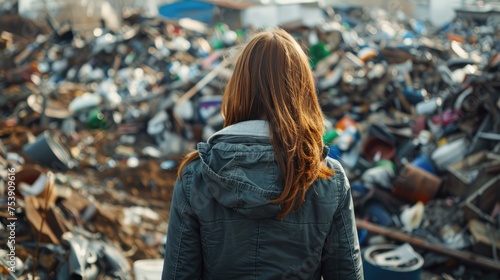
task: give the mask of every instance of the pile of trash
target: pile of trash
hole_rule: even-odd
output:
[[[353,191],[357,217],[383,227],[395,228],[433,244],[437,244],[453,250],[468,250],[486,258],[493,264],[485,269],[500,271],[497,245],[500,240],[500,42],[499,18],[491,18],[486,21],[458,18],[443,28],[437,29],[401,15],[394,17],[383,11],[364,12],[357,8],[337,9],[331,22],[308,33],[309,52],[317,81],[317,87],[321,106],[328,122],[324,142],[330,147],[329,156],[339,160],[347,171]],[[365,223],[359,222],[360,236],[366,236]],[[474,262],[472,257],[463,257],[477,266],[479,261]],[[430,267],[437,263],[426,260],[425,265]],[[371,241],[366,238],[361,243],[365,245]]]
[[[180,155],[202,139],[202,134],[213,133],[223,125],[219,110],[224,81],[229,75],[218,65],[223,58],[223,49],[237,43],[238,38],[222,23],[215,33],[205,25],[187,19],[176,22],[144,17],[137,14],[124,19],[126,23],[118,34],[103,27],[95,29],[91,38],[84,37],[64,22],[49,34],[41,34],[30,42],[13,33],[3,32],[4,48],[0,54],[0,108],[0,152],[2,207],[1,224],[2,244],[6,249],[9,234],[15,237],[15,258],[9,257],[8,251],[1,250],[2,274],[8,274],[13,260],[17,270],[9,272],[19,277],[33,272],[42,279],[81,277],[92,279],[106,276],[130,280],[132,261],[161,258],[167,231],[168,213],[175,177],[175,169]],[[201,91],[203,95],[186,99],[191,88],[192,95]],[[15,228],[6,228],[15,218]],[[11,207],[16,211],[9,215]]]
[[[246,40],[253,30],[231,30],[224,22],[211,27],[189,18],[173,21],[134,14],[124,18],[119,33],[104,26],[94,29],[91,36],[83,36],[67,22],[60,24],[48,23],[52,31],[30,40],[4,30],[0,35],[0,142],[1,197],[0,233],[5,244],[12,233],[8,226],[15,217],[16,272],[9,271],[9,250],[0,250],[1,273],[20,276],[35,272],[42,279],[66,279],[76,276],[92,279],[106,276],[129,280],[133,260],[160,259],[166,239],[168,212],[179,157],[223,126],[220,108],[225,83],[232,73],[227,59],[232,47]],[[399,229],[407,234],[452,250],[468,250],[494,261],[487,269],[499,271],[494,232],[498,236],[500,221],[499,189],[500,185],[500,28],[496,20],[480,21],[459,18],[439,29],[400,14],[392,15],[380,10],[365,11],[359,8],[325,9],[328,21],[314,28],[287,28],[309,53],[316,81],[319,100],[326,122],[325,144],[330,147],[329,155],[343,163],[351,182],[357,217],[372,224]],[[362,225],[358,224],[360,241],[363,246],[379,242]],[[425,265],[429,267],[446,262],[447,258],[425,255]],[[10,194],[9,180],[15,187]],[[9,207],[16,208],[11,216]]]

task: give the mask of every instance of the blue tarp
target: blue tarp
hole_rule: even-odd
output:
[[[213,4],[200,1],[181,1],[173,3],[164,5],[159,8],[159,14],[164,17],[170,19],[178,20],[182,18],[189,18],[203,22],[210,25],[212,24],[213,12],[214,5]]]

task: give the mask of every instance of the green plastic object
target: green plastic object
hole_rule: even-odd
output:
[[[340,135],[341,131],[336,129],[331,131],[326,132],[323,136],[323,140],[324,144],[330,146],[333,141]]]
[[[236,30],[238,43],[239,42],[243,42],[245,37],[245,32],[243,30],[240,29]]]
[[[385,159],[383,160],[381,160],[374,165],[379,166],[383,166],[389,168],[394,172],[396,172],[396,165],[391,160]]]
[[[98,129],[105,130],[108,128],[108,124],[105,119],[103,113],[97,108],[90,111],[89,110],[87,121],[87,125],[89,129]]]
[[[214,29],[222,33],[223,33],[228,30],[229,30],[229,26],[226,24],[222,22],[220,22],[216,24],[215,25]]]
[[[210,44],[213,50],[224,49],[224,44],[223,37],[225,33],[229,30],[230,30],[228,25],[224,23],[220,22],[214,25],[214,33],[212,39],[210,40]]]
[[[224,42],[220,39],[215,38],[215,39],[210,42],[211,47],[213,50],[217,50],[225,48],[224,47]]]
[[[311,46],[308,53],[311,60],[311,67],[313,67],[321,60],[330,55],[331,51],[330,46],[327,44],[323,42],[319,42]]]

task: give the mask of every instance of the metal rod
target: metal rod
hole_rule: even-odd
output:
[[[180,104],[188,100],[196,94],[199,90],[205,86],[217,76],[220,71],[221,71],[229,64],[227,60],[224,60],[218,65],[202,79],[183,95],[175,102],[176,105]]]

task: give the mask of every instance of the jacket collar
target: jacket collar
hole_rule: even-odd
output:
[[[245,121],[234,124],[226,127],[212,135],[208,140],[207,143],[212,144],[215,138],[219,136],[225,135],[234,136],[249,136],[258,137],[269,138],[269,125],[267,121],[263,120],[248,120],[250,121]]]

